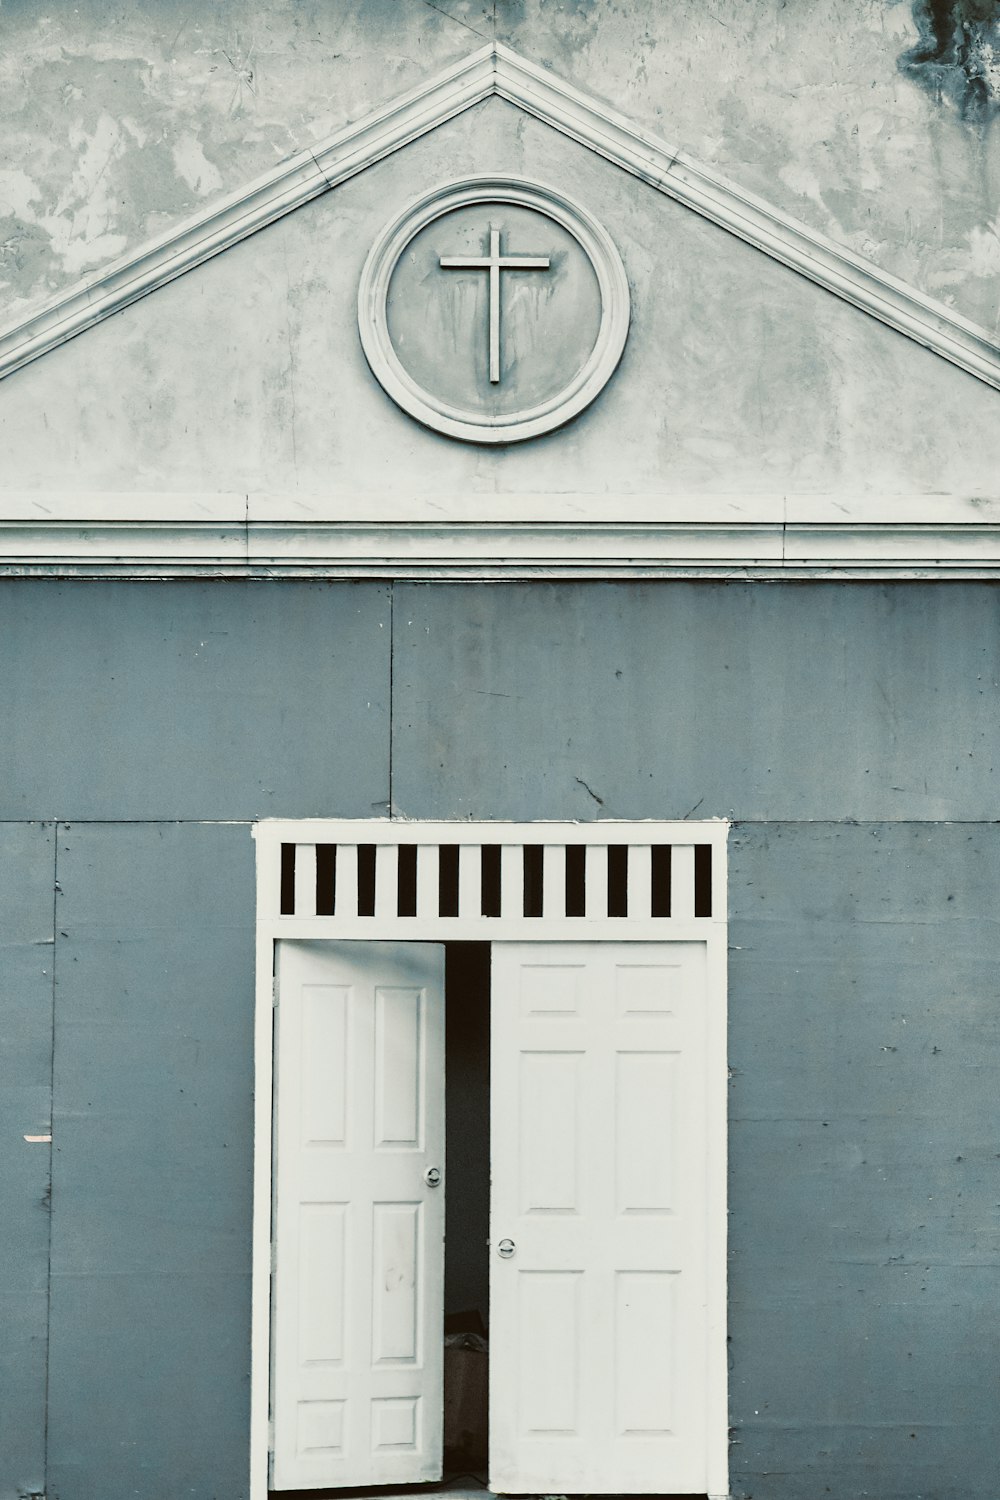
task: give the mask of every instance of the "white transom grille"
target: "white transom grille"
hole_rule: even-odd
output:
[[[555,925],[584,938],[593,927],[616,929],[621,937],[639,923],[645,929],[724,919],[724,823],[678,824],[420,824],[311,822],[259,824],[261,918],[301,930],[304,923],[319,933],[375,936],[388,927],[398,935],[412,927],[414,936],[442,935],[497,936]]]

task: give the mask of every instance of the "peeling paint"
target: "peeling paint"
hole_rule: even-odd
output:
[[[950,104],[963,120],[978,123],[990,121],[1000,112],[1000,0],[915,0],[913,14],[920,33],[920,41],[900,57],[900,70],[919,84],[938,102]]]
[[[969,269],[971,274],[980,277],[1000,277],[1000,212],[991,222],[982,228],[974,227],[970,233],[969,248]]]
[[[192,132],[184,132],[174,145],[172,152],[173,163],[178,174],[195,193],[202,197],[222,188],[223,180],[219,171],[206,157],[202,146]]]
[[[28,222],[13,215],[0,218],[0,288],[15,288],[25,280],[37,285],[53,284],[49,279],[56,263],[51,247],[51,238],[41,225]]]

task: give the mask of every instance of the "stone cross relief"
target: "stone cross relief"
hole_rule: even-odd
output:
[[[491,383],[499,383],[501,379],[500,340],[500,273],[506,270],[524,271],[549,269],[550,263],[549,257],[514,256],[501,254],[501,228],[490,225],[490,255],[475,257],[440,257],[441,269],[464,269],[487,270],[489,274],[489,378]]]

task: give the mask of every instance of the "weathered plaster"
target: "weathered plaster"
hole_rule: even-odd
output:
[[[497,38],[568,77],[807,222],[995,330],[1000,324],[995,285],[1000,157],[988,110],[961,105],[949,68],[951,40],[935,33],[924,11],[975,11],[976,58],[955,64],[981,95],[992,67],[988,0],[964,0],[949,7],[861,0],[819,0],[813,5],[685,0],[667,6],[604,0],[441,0],[376,0],[332,6],[313,0],[223,0],[209,11],[192,11],[177,0],[151,8],[98,0],[55,11],[23,0],[3,8],[1,70],[10,165],[0,177],[0,289],[11,316],[128,249],[463,55],[478,41]]]
[[[996,393],[797,276],[501,100],[489,100],[9,378],[0,404],[1,468],[10,487],[371,493],[401,485],[407,493],[586,492],[993,493],[1000,467]],[[507,171],[557,185],[597,213],[622,255],[632,292],[632,328],[618,372],[594,404],[565,429],[503,451],[488,452],[431,434],[395,407],[372,377],[360,348],[356,307],[358,278],[370,245],[401,207],[456,175]]]
[[[922,85],[937,102],[950,104],[964,121],[989,122],[1000,110],[1000,5],[997,0],[914,0],[914,16],[920,31],[920,41],[900,59],[901,70]]]

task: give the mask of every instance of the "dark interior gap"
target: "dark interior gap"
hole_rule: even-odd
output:
[[[280,889],[280,915],[293,915],[295,910],[295,864],[296,844],[283,842],[281,846]]]
[[[481,887],[482,891],[481,914],[487,917],[499,917],[501,913],[501,849],[499,845],[482,845],[481,850]]]
[[[439,915],[443,917],[454,917],[459,915],[459,845],[440,845],[439,850]]]
[[[337,849],[336,844],[316,844],[316,915],[335,915],[336,858]]]
[[[565,850],[566,862],[566,916],[571,917],[583,917],[586,912],[586,845],[567,845]]]
[[[608,917],[626,917],[628,913],[628,845],[608,845]]]
[[[710,917],[712,913],[712,846],[708,844],[694,845],[694,916],[699,917]]]
[[[544,848],[540,845],[524,845],[523,850],[523,916],[528,917],[541,917],[543,913],[543,876]]]
[[[671,913],[672,850],[670,845],[653,845],[651,851],[651,917],[669,917]]]
[[[445,1084],[446,1098],[444,1357],[445,1409],[445,1471],[485,1471],[487,1456],[489,1279],[490,1107],[490,944],[461,942],[445,945]]]
[[[398,849],[397,882],[397,914],[402,917],[412,917],[416,915],[417,888],[417,846],[413,844],[399,844]]]
[[[373,916],[375,911],[375,888],[376,846],[372,844],[359,844],[357,848],[358,874],[358,916]]]

